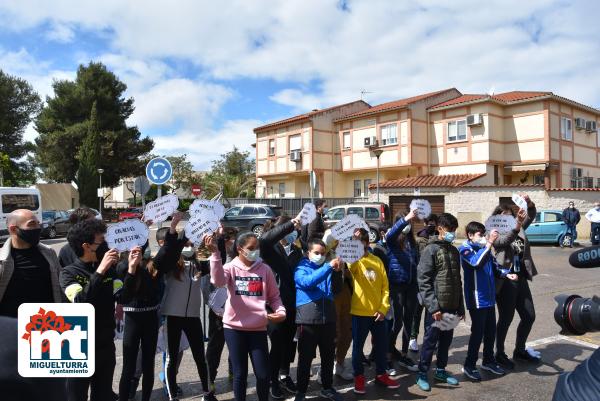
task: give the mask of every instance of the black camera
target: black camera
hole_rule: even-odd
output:
[[[556,322],[563,330],[564,334],[570,334],[581,335],[589,332],[600,331],[600,299],[596,295],[592,298],[583,298],[578,295],[572,295],[560,294],[554,298],[558,304],[554,312],[554,317]]]

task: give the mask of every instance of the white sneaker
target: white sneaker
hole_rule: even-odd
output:
[[[418,344],[417,339],[410,339],[409,346],[409,350],[412,351],[417,352],[419,351],[419,347]]]
[[[344,380],[353,380],[354,377],[351,366],[347,366],[344,364],[335,363],[335,375],[336,375]]]

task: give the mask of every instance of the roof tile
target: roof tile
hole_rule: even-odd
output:
[[[379,188],[393,188],[416,187],[459,187],[464,185],[486,175],[484,172],[479,174],[467,174],[445,175],[432,175],[432,174],[413,177],[409,177],[393,180],[386,181],[379,184]],[[371,184],[368,188],[377,188],[376,184]]]

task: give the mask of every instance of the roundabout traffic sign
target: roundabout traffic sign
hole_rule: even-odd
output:
[[[164,158],[158,157],[153,159],[147,164],[146,169],[146,175],[149,181],[157,185],[162,185],[166,183],[172,176],[172,167],[169,161]]]

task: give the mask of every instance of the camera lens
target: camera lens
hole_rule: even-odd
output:
[[[588,298],[583,298],[578,295],[569,295],[561,294],[554,298],[558,304],[554,312],[554,318],[558,325],[568,334],[572,334],[581,335],[587,332],[600,331],[600,300],[596,296],[592,299]]]

